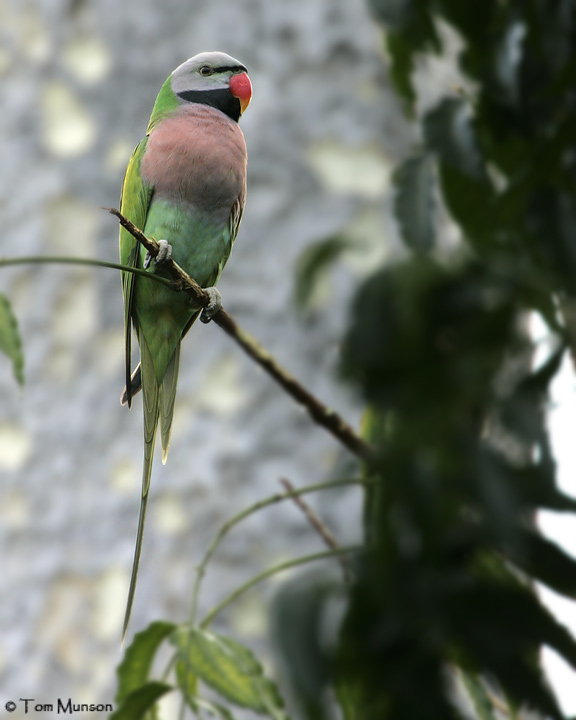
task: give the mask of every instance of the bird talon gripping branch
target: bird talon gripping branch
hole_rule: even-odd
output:
[[[219,291],[214,287],[204,288],[204,292],[209,296],[209,302],[203,309],[200,316],[201,323],[208,324],[222,307],[222,297]]]
[[[121,213],[148,237],[163,237],[154,264],[159,274],[163,274],[162,263],[175,251],[180,267],[203,287],[209,287],[210,302],[202,317],[210,319],[221,306],[219,292],[211,292],[229,255],[238,231],[246,194],[246,146],[237,122],[251,100],[251,86],[246,69],[240,62],[222,52],[208,52],[194,56],[174,70],[161,88],[151,115],[147,133],[132,155],[123,184]],[[164,462],[168,450],[178,375],[181,340],[200,314],[199,306],[189,302],[188,296],[130,273],[123,273],[122,281],[125,306],[126,343],[126,388],[121,399],[128,404],[141,387],[143,394],[144,422],[144,459],[141,503],[133,565],[124,623],[124,635],[128,626],[135,590],[141,550],[156,431],[159,423]],[[126,229],[120,228],[120,259],[122,264],[148,268],[151,258]],[[130,358],[132,325],[140,347],[140,370],[131,375]]]
[[[159,246],[158,253],[155,257],[148,251],[146,252],[143,263],[143,269],[148,269],[153,258],[155,265],[160,265],[164,263],[172,257],[173,248],[166,239],[161,239],[157,241]]]
[[[166,239],[157,240],[159,247],[158,255],[154,258],[154,262],[156,265],[160,265],[170,259],[172,255],[173,249],[172,247]]]

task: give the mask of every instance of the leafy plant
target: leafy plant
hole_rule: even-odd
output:
[[[539,602],[529,581],[535,578],[572,598],[576,562],[539,533],[533,517],[540,508],[574,511],[574,501],[558,492],[545,419],[548,389],[572,340],[566,309],[574,302],[574,256],[576,226],[569,219],[576,210],[574,123],[568,120],[575,102],[576,9],[572,3],[512,2],[464,3],[450,0],[372,1],[375,16],[386,24],[393,79],[408,105],[414,108],[413,70],[417,53],[441,50],[437,24],[441,19],[461,36],[460,67],[475,89],[469,99],[451,92],[421,118],[423,145],[396,173],[396,209],[404,239],[416,253],[401,265],[380,269],[359,289],[343,350],[342,373],[360,389],[380,431],[370,437],[378,452],[371,474],[382,486],[369,500],[366,531],[375,541],[360,567],[342,630],[336,674],[355,686],[362,718],[460,718],[446,679],[446,667],[463,668],[480,717],[478,678],[487,678],[515,707],[528,706],[551,718],[563,717],[538,665],[538,651],[548,644],[575,668],[576,642]],[[438,193],[461,232],[460,250],[444,257],[433,241],[433,179],[438,178]],[[531,366],[532,343],[524,319],[533,311],[544,316],[557,346],[541,368]]]

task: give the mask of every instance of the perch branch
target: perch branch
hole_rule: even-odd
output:
[[[266,372],[299,404],[305,408],[312,419],[326,430],[350,451],[365,461],[373,458],[373,448],[361,438],[345,420],[333,410],[322,403],[288,372],[251,336],[237,325],[235,321],[224,309],[220,309],[213,317],[213,321],[237,342],[244,351]],[[195,281],[171,258],[164,261],[163,266],[172,278],[172,287],[178,291],[185,291],[200,307],[206,307],[210,298]],[[117,210],[113,208],[106,208],[134,238],[140,242],[153,257],[157,256],[159,247],[156,241],[147,237]]]

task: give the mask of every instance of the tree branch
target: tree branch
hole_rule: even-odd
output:
[[[314,422],[325,429],[351,452],[364,460],[370,460],[374,454],[373,448],[357,434],[351,426],[339,415],[320,401],[280,365],[276,361],[255,339],[237,325],[235,321],[224,309],[220,309],[213,317],[213,321],[238,343],[240,347],[298,403],[304,407]],[[209,301],[209,297],[194,279],[189,276],[171,257],[164,262],[163,266],[172,278],[172,287],[177,291],[185,291],[200,307],[206,307]],[[115,208],[104,208],[118,219],[121,225],[155,257],[158,255],[159,247],[156,241],[147,237]]]

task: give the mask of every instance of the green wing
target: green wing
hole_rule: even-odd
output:
[[[140,170],[141,162],[147,146],[148,136],[146,136],[135,149],[128,164],[123,183],[120,212],[139,229],[143,231],[153,192],[153,186],[147,184],[142,181]],[[134,274],[129,272],[122,272],[122,286],[124,301],[125,346],[126,390],[126,399],[129,407],[131,405],[132,393],[130,378],[131,374],[132,311],[132,307],[134,284]],[[130,267],[137,267],[140,250],[138,241],[124,228],[120,227],[120,263]]]

